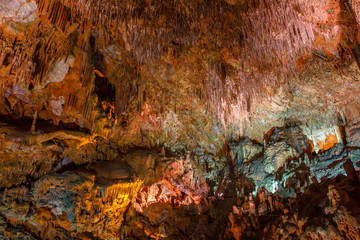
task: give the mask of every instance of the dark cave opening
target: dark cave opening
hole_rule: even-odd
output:
[[[104,101],[108,103],[113,103],[115,102],[116,92],[115,86],[109,82],[109,80],[105,75],[106,70],[105,68],[103,56],[99,53],[94,53],[93,57],[93,61],[95,70],[95,93],[97,94],[98,98],[98,102],[100,103]]]
[[[109,103],[113,103],[115,100],[116,91],[114,85],[111,84],[108,80],[108,78],[99,76],[100,75],[96,75],[95,80],[95,91],[98,97],[98,101],[100,102],[105,101]]]

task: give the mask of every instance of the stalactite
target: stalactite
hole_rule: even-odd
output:
[[[154,1],[147,2],[137,1],[115,1],[111,4],[104,0],[78,0],[74,1],[46,0],[38,0],[40,11],[48,13],[50,21],[63,29],[67,22],[76,20],[83,26],[79,27],[87,32],[85,25],[92,25],[102,34],[101,40],[108,38],[102,29],[114,29],[113,33],[122,35],[131,46],[130,50],[138,62],[142,63],[147,59],[158,58],[164,48],[169,42],[174,41],[190,46],[199,39],[202,31],[211,38],[218,39],[219,49],[223,47],[231,48],[235,45],[241,49],[240,60],[253,66],[262,71],[271,68],[289,74],[293,73],[293,67],[296,63],[297,57],[309,54],[312,49],[312,42],[314,38],[312,22],[308,20],[311,13],[311,5],[301,0],[291,1],[267,0],[251,0],[247,2],[247,9],[232,6],[222,1],[212,1],[211,7],[208,1],[203,0],[191,2],[181,1],[169,1],[165,3]],[[203,15],[208,23],[206,29],[201,29],[201,21]],[[350,1],[357,13],[358,4],[354,1]],[[123,23],[125,27],[124,32],[118,28]]]
[[[67,29],[63,34],[45,23],[40,22],[36,22],[36,27],[26,29],[26,30],[21,38],[14,37],[8,41],[3,41],[6,47],[1,51],[0,56],[7,56],[10,63],[9,71],[9,75],[15,75],[15,78],[8,78],[8,82],[2,82],[3,85],[12,85],[16,82],[22,82],[26,85],[36,85],[41,82],[44,77],[55,60],[67,56],[73,44],[73,35],[76,29],[77,24]],[[42,3],[41,7],[46,8],[46,3]]]
[[[297,61],[304,56],[309,56],[313,49],[313,41],[320,32],[315,32],[316,27],[311,18],[310,6],[303,0],[288,1],[274,0],[248,0],[246,8],[239,8],[222,1],[168,1],[164,2],[119,0],[110,3],[104,0],[38,0],[42,20],[49,20],[44,23],[39,23],[35,30],[25,33],[25,43],[16,40],[14,49],[9,53],[4,50],[8,44],[1,48],[0,64],[6,56],[10,56],[10,71],[17,81],[24,81],[29,83],[40,83],[51,65],[57,58],[68,55],[70,47],[76,43],[80,53],[80,73],[83,87],[91,89],[93,69],[92,53],[112,44],[117,37],[121,39],[122,54],[134,62],[122,62],[114,72],[122,71],[112,80],[116,86],[116,114],[126,113],[129,102],[134,102],[140,112],[144,102],[144,88],[148,80],[140,72],[140,78],[137,71],[139,66],[163,61],[163,50],[173,43],[183,48],[197,51],[204,50],[204,58],[210,59],[211,66],[201,68],[208,70],[201,97],[226,128],[230,121],[244,125],[250,122],[247,118],[252,109],[254,99],[262,97],[264,86],[276,87],[278,81],[273,75],[267,76],[271,70],[287,79],[295,72]],[[67,97],[64,109],[76,109],[81,116],[91,123],[95,121],[94,102],[89,93],[82,107],[77,92]],[[235,79],[227,75],[229,61],[240,61],[233,71],[239,71],[239,78]],[[70,39],[73,31],[80,37],[76,42]],[[77,23],[79,27],[70,28],[70,23]],[[227,64],[223,52],[229,55]],[[93,36],[96,44],[89,44]],[[233,54],[235,46],[238,50],[238,54]],[[51,27],[50,23],[56,25],[57,29]],[[253,76],[248,72],[254,72]],[[242,64],[243,69],[239,69]]]
[[[83,107],[82,115],[86,120],[90,120],[92,115],[91,113],[92,113],[93,108],[93,104],[91,100],[91,91],[88,91],[86,95],[85,102],[84,106]]]
[[[349,4],[350,4],[356,16],[357,22],[360,23],[360,2],[356,0],[349,0]]]
[[[66,99],[64,106],[64,111],[68,111],[70,112],[76,104],[77,100],[76,95],[72,94],[69,94]]]

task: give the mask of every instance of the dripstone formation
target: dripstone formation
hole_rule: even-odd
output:
[[[360,2],[356,0],[172,0],[166,1],[130,0],[0,0],[0,239],[77,239],[81,240],[154,239],[236,239],[324,239],[360,240]]]

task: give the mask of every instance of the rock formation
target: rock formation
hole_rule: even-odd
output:
[[[0,0],[0,239],[264,239],[360,239],[360,197],[359,193],[360,143],[360,3],[356,0],[193,0],[146,1],[134,0]]]

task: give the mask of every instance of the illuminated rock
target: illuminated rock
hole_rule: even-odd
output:
[[[229,144],[230,148],[233,152],[235,159],[235,164],[241,164],[250,160],[250,159],[263,151],[263,146],[257,143],[252,142],[250,139],[246,138],[242,139],[238,142],[232,142]]]
[[[359,108],[357,104],[353,103],[354,104],[349,104],[346,108],[345,112],[347,124],[346,125],[346,135],[348,143],[351,146],[355,146],[360,147],[359,140],[360,139],[359,132],[360,116],[360,112]]]
[[[277,128],[266,134],[271,134],[268,139],[265,147],[264,154],[265,171],[268,173],[276,172],[279,168],[283,166],[286,160],[297,157],[301,154],[310,150],[310,146],[307,138],[302,132],[300,128],[296,127],[287,127],[285,128]]]
[[[360,152],[359,148],[360,45],[359,22],[360,4],[355,0],[224,0],[163,1],[103,0],[0,0],[0,238],[73,239],[303,239],[358,239],[358,200],[356,196]],[[329,205],[333,200],[325,197],[326,192],[335,195],[336,190],[343,197],[336,204]]]
[[[155,171],[156,175],[151,186],[144,186],[140,192],[136,202],[137,206],[141,207],[141,212],[152,203],[159,202],[169,203],[177,207],[181,205],[189,205],[193,203],[198,204],[200,203],[201,199],[207,197],[208,193],[208,186],[206,183],[204,178],[199,170],[189,157],[179,159],[162,157],[155,159],[155,164],[156,168]]]
[[[38,237],[45,238],[52,238],[55,236],[63,238],[76,237],[76,235],[85,232],[91,232],[93,236],[100,236],[109,239],[116,239],[123,221],[123,216],[127,208],[132,203],[143,182],[138,179],[129,180],[124,182],[120,181],[116,182],[100,183],[95,182],[96,176],[88,173],[78,172],[64,172],[66,173],[49,175],[36,182],[33,189],[24,192],[30,196],[34,196],[32,200],[34,204],[30,211],[29,205],[26,204],[26,197],[21,205],[15,206],[8,200],[3,201],[2,211],[5,215],[7,219],[13,219],[14,223],[21,224],[25,226]],[[2,199],[7,199],[11,192],[7,192]],[[68,231],[66,234],[62,229]],[[53,218],[56,222],[51,222]],[[12,195],[13,199],[17,196]],[[91,217],[91,221],[87,220]]]
[[[3,0],[1,1],[2,7],[0,10],[0,24],[2,24],[6,22],[18,22],[27,23],[35,20],[37,17],[36,13],[37,9],[37,5],[35,1],[15,0],[16,1]]]

